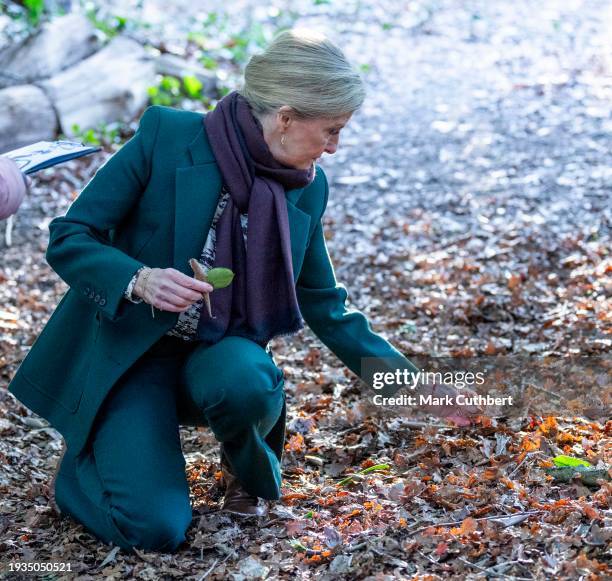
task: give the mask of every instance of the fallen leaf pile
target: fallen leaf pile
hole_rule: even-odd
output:
[[[342,132],[338,152],[321,160],[331,187],[323,228],[337,278],[349,291],[348,307],[362,310],[376,331],[415,361],[444,358],[487,365],[495,386],[521,394],[521,413],[484,415],[474,427],[458,428],[438,419],[371,410],[362,384],[309,330],[271,343],[274,360],[284,373],[288,408],[281,497],[267,517],[248,521],[220,512],[219,444],[207,427],[180,427],[194,516],[185,545],[176,555],[141,552],[131,556],[100,542],[70,518],[58,518],[49,505],[49,484],[60,449],[59,434],[0,389],[0,555],[6,561],[68,561],[78,579],[162,578],[225,579],[291,578],[376,579],[610,579],[612,535],[612,421],[610,417],[610,353],[612,345],[612,256],[610,199],[612,66],[605,3],[547,3],[540,11],[530,2],[413,3],[368,0],[356,3],[307,2],[308,25],[327,27],[331,16],[346,54],[360,64],[371,95]],[[16,216],[12,247],[0,246],[0,380],[6,385],[68,287],[44,261],[50,219],[63,213],[111,152],[103,152],[35,174],[33,190]],[[286,7],[273,0],[269,10],[285,14]],[[250,9],[234,15],[234,22],[254,15]],[[177,27],[191,12],[172,14]],[[538,379],[537,364],[553,375]]]

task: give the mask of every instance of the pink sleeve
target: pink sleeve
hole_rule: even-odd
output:
[[[26,186],[23,175],[16,164],[8,158],[0,156],[0,219],[7,218],[16,212],[24,199],[26,192]]]

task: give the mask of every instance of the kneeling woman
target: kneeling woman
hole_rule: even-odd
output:
[[[265,514],[265,500],[279,499],[285,420],[283,374],[275,364],[267,344],[272,338],[297,332],[305,323],[357,375],[362,357],[403,357],[392,345],[373,332],[362,313],[345,309],[347,291],[337,282],[326,248],[321,221],[328,199],[327,179],[316,161],[325,152],[332,155],[338,147],[339,133],[365,99],[362,81],[338,47],[320,35],[293,30],[279,34],[263,54],[253,57],[246,68],[244,86],[220,100],[213,112],[203,114],[156,106],[146,109],[135,136],[102,166],[65,215],[51,221],[47,261],[70,287],[14,377],[8,389],[27,406],[46,419],[64,436],[67,446],[53,486],[57,508],[75,518],[100,539],[125,547],[174,552],[183,541],[192,516],[179,431],[180,424],[209,426],[221,445],[222,472],[226,485],[224,509],[243,514]],[[230,268],[236,275],[230,285],[220,290],[195,277],[189,262],[194,257],[205,272],[214,267]],[[207,308],[202,294],[208,294],[211,310]],[[404,359],[411,372],[417,368]]]

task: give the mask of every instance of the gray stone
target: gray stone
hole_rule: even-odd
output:
[[[65,16],[58,17],[44,24],[38,32],[28,37],[21,42],[9,46],[0,52],[0,88],[10,86],[29,83],[54,76],[61,71],[68,68],[94,53],[99,47],[99,38],[93,26],[85,16],[78,14],[70,14]]]
[[[72,128],[75,123],[82,129],[94,128],[99,125],[119,121],[129,121],[139,113],[148,103],[147,89],[155,83],[155,70],[153,60],[138,42],[118,35],[106,47],[87,59],[48,80],[43,82],[42,86],[54,104],[58,115],[62,131],[69,136],[75,135]]]
[[[0,152],[4,152],[43,140],[51,140],[55,138],[57,125],[57,119],[51,102],[41,89],[33,85],[20,85],[0,90]]]

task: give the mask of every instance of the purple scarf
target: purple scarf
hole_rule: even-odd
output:
[[[217,222],[214,267],[229,267],[236,275],[228,287],[213,291],[210,295],[213,318],[202,308],[198,325],[198,339],[213,345],[225,335],[239,335],[264,345],[275,336],[293,334],[303,327],[294,284],[285,190],[304,187],[314,180],[314,165],[308,170],[291,168],[276,161],[264,139],[262,126],[252,113],[247,101],[234,90],[218,102],[214,110],[205,116],[204,124],[213,153],[230,195],[228,202]],[[240,213],[248,213],[247,250],[244,243],[240,219]]]

